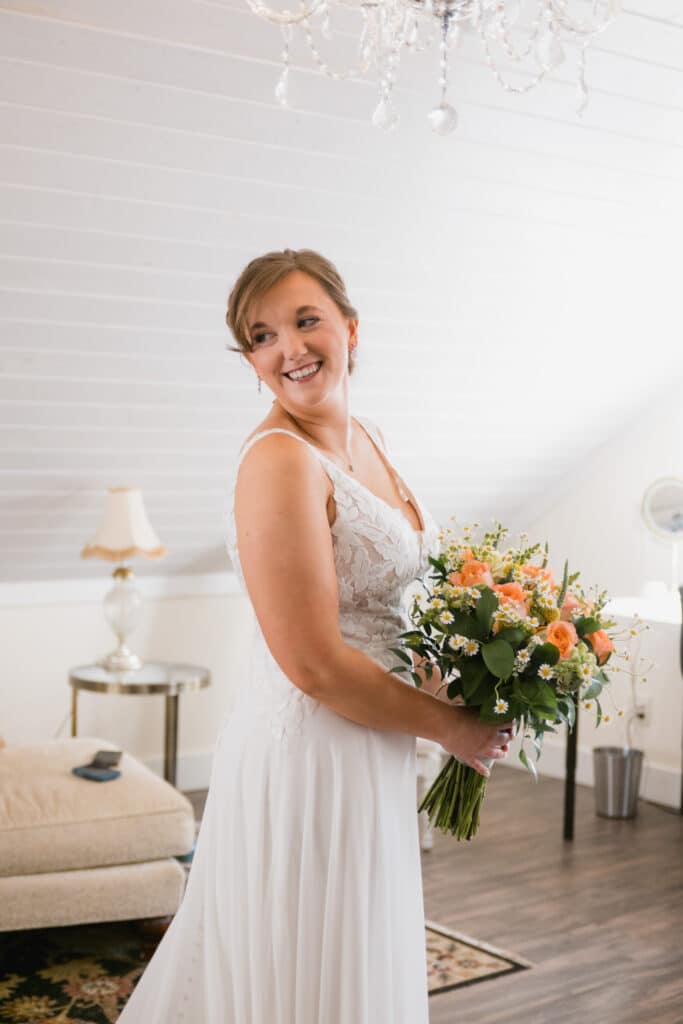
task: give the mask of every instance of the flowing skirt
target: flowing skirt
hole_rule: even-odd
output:
[[[233,711],[225,720],[216,746],[207,801],[185,895],[177,913],[119,1019],[120,1024],[428,1024],[428,1010],[423,897],[416,803],[415,736],[369,728],[349,721],[311,698],[298,693],[296,727],[269,719],[248,704]]]

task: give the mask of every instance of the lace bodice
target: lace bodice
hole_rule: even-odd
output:
[[[390,505],[337,465],[317,448],[296,434],[283,428],[273,428],[254,435],[242,450],[235,469],[227,513],[227,548],[242,589],[246,592],[237,546],[234,510],[234,489],[239,463],[251,446],[269,433],[286,433],[313,449],[333,485],[336,517],[331,529],[338,586],[340,632],[347,643],[364,651],[387,668],[396,663],[396,657],[387,649],[395,644],[397,635],[409,627],[408,595],[412,582],[428,569],[428,555],[437,551],[439,526],[414,494],[424,529],[416,532],[401,510]],[[304,694],[288,680],[271,655],[256,622],[250,683],[240,688],[236,710],[259,707],[269,718],[275,732],[283,736],[293,712],[295,720],[318,704]],[[363,422],[363,426],[381,452],[381,441],[370,424]]]

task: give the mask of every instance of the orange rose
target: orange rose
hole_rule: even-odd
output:
[[[492,589],[499,594],[500,598],[510,605],[511,603],[513,609],[520,618],[526,618],[529,613],[529,604],[524,591],[520,584],[512,582],[504,584],[493,585]],[[493,632],[498,632],[495,628]]]
[[[493,585],[493,580],[488,563],[478,561],[473,559],[465,562],[462,567],[460,573],[454,575],[459,575],[462,586],[470,587],[481,584]]]
[[[520,569],[528,576],[534,579],[541,578],[547,580],[551,586],[554,585],[552,571],[547,568],[538,567],[528,563],[523,564]]]
[[[578,635],[573,623],[558,619],[549,624],[546,631],[546,640],[554,644],[560,650],[560,660],[566,660],[571,654],[578,641]]]
[[[526,599],[526,595],[523,588],[519,583],[511,582],[503,584],[493,584],[492,589],[506,598],[520,603],[524,603]]]
[[[604,629],[601,629],[584,636],[589,641],[598,661],[598,665],[603,665],[608,659],[609,654],[616,649],[613,642]]]

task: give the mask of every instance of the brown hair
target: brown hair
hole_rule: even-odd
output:
[[[239,347],[227,346],[230,350],[240,352],[252,352],[253,346],[249,337],[246,320],[248,311],[253,301],[259,298],[288,274],[296,270],[303,272],[317,280],[337,306],[344,317],[357,320],[359,314],[349,300],[344,282],[333,263],[312,249],[286,250],[272,251],[250,261],[240,274],[229,296],[226,321]],[[353,353],[349,353],[348,368],[350,373],[353,369],[354,363]]]

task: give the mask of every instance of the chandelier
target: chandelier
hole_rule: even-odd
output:
[[[594,36],[606,28],[619,12],[620,0],[302,0],[297,11],[271,9],[263,0],[248,0],[250,8],[260,17],[280,27],[284,40],[282,72],[275,87],[275,97],[282,106],[288,106],[288,85],[290,70],[290,45],[295,29],[303,33],[316,69],[334,81],[365,76],[371,69],[379,87],[379,102],[372,116],[372,123],[388,131],[396,129],[399,119],[392,96],[402,50],[419,52],[430,47],[438,49],[440,100],[427,116],[434,132],[446,135],[457,126],[457,112],[447,100],[449,51],[456,48],[463,32],[473,33],[479,38],[486,63],[501,87],[508,93],[525,94],[534,88],[566,58],[563,43],[574,42],[580,47],[577,66],[578,114],[583,114],[588,102],[585,50]],[[319,28],[319,38],[331,40],[330,10],[333,6],[359,12],[361,20],[356,67],[341,71],[333,70],[322,57],[314,32],[314,22]],[[527,77],[523,84],[513,84],[508,76],[518,70]],[[582,11],[571,15],[569,7]]]

